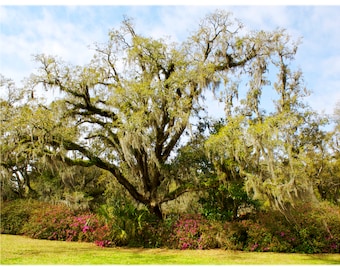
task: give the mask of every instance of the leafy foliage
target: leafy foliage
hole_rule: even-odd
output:
[[[27,224],[30,217],[33,211],[42,207],[43,203],[34,200],[30,200],[18,199],[20,200],[11,201],[2,203],[0,208],[1,212],[1,223],[0,221],[1,229],[1,233],[8,234],[22,234],[24,225]]]
[[[232,183],[227,183],[225,184],[220,184],[217,188],[213,188],[209,189],[206,196],[202,196],[199,201],[202,205],[203,211],[203,215],[209,219],[227,221],[235,220],[241,215],[240,211],[242,208],[246,208],[252,212],[254,207],[257,206],[258,203],[250,198],[249,197],[244,189],[242,184]]]

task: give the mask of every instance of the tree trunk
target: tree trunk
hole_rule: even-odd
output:
[[[164,219],[163,218],[163,216],[160,205],[159,204],[153,205],[152,204],[148,205],[148,207],[149,211],[153,214],[160,220]]]
[[[233,214],[232,220],[236,220],[238,216],[237,217],[238,211],[238,204],[235,202],[234,201]]]

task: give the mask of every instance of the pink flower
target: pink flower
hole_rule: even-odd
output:
[[[189,244],[185,243],[184,242],[181,249],[184,250],[188,248],[189,246]]]
[[[90,228],[89,226],[85,225],[82,230],[84,232],[82,233],[86,233]]]
[[[103,247],[101,248],[106,247],[111,245],[111,242],[107,240],[104,240],[100,241],[96,240],[95,243],[96,245],[101,247]]]
[[[332,249],[336,249],[337,248],[337,244],[336,243],[332,243],[331,246]]]
[[[253,245],[251,249],[251,251],[254,251],[259,245],[257,243]]]

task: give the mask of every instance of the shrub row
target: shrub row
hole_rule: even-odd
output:
[[[129,220],[130,223],[126,224],[126,217],[116,216],[108,220],[101,215],[88,212],[77,213],[71,210],[64,205],[53,205],[35,201],[19,200],[3,204],[1,208],[1,233],[18,234],[28,235],[33,238],[69,241],[82,241],[93,242],[102,247],[115,246],[165,247],[177,249],[204,249],[221,248],[225,249],[264,252],[290,252],[313,253],[340,253],[340,217],[339,208],[326,204],[321,204],[317,207],[307,204],[298,206],[290,212],[288,218],[278,212],[272,211],[259,213],[252,219],[228,222],[209,220],[198,214],[171,215],[162,221],[155,220],[146,215],[143,219]],[[128,225],[123,229],[121,224]]]
[[[169,246],[173,248],[186,249],[195,249],[222,248],[232,250],[257,251],[261,252],[314,253],[340,253],[340,215],[339,208],[331,206],[326,203],[317,207],[307,204],[299,206],[290,211],[289,217],[285,217],[279,212],[272,211],[268,212],[260,212],[253,219],[230,222],[209,221],[204,219],[199,215],[184,215],[175,223],[171,233]]]

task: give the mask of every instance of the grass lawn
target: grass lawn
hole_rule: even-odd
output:
[[[230,264],[274,264],[278,265],[287,264],[340,264],[340,254],[318,254],[314,255],[298,254],[268,253],[254,253],[219,250],[180,250],[158,249],[128,248],[101,248],[91,243],[66,242],[58,241],[36,240],[21,236],[5,235],[1,235],[1,252],[1,265],[19,264],[24,265],[31,264],[57,264],[80,265],[107,264],[163,264],[167,265],[174,264],[178,264],[182,265],[187,264],[221,265]]]

